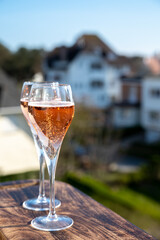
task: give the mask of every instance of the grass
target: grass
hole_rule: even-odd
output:
[[[97,200],[103,199],[100,202],[106,206],[108,205],[108,201],[111,201],[125,207],[129,209],[135,210],[147,215],[159,221],[160,221],[160,204],[148,197],[144,195],[134,191],[126,187],[121,187],[117,189],[114,190],[109,187],[105,184],[89,176],[79,176],[73,173],[68,173],[66,177],[66,181],[70,183],[88,194]]]
[[[160,203],[142,194],[132,190],[126,187],[123,187],[112,189],[105,184],[89,176],[81,174],[80,175],[70,172],[64,177],[66,178],[62,179],[71,184],[92,197],[94,199],[112,210],[131,222],[157,238],[160,239],[160,233],[159,229],[160,221]]]
[[[32,171],[23,173],[8,175],[4,176],[0,176],[0,182],[4,182],[11,181],[21,180],[24,179],[22,180],[29,179],[39,179],[39,171]]]

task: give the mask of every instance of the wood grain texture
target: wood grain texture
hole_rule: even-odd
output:
[[[127,240],[143,240],[156,239],[110,210],[106,208],[88,196],[68,184],[60,182],[56,182],[56,197],[61,200],[62,204],[60,208],[57,209],[57,214],[61,214],[69,216],[74,219],[74,225],[69,229],[57,232],[46,232],[33,229],[30,224],[32,219],[38,216],[47,214],[47,212],[40,212],[30,211],[22,208],[22,202],[27,199],[35,197],[38,195],[38,181],[34,180],[30,180],[26,181],[18,181],[0,184],[0,239],[19,240],[25,239],[26,240],[48,240],[52,239],[59,240],[100,240],[107,239],[118,240],[122,239]],[[46,181],[46,192],[48,196],[48,184]]]

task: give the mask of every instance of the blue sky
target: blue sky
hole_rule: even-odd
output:
[[[0,41],[12,50],[16,50],[19,46],[34,47],[43,47],[49,50],[62,44],[71,45],[82,33],[96,33],[118,53],[132,55],[136,54],[149,55],[160,52],[160,0],[83,0],[79,1],[73,0],[0,0]]]

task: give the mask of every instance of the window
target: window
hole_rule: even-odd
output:
[[[132,86],[132,87],[129,88],[128,102],[129,101],[131,103],[136,103],[138,100],[137,92],[138,94],[137,89],[137,88]]]
[[[151,121],[155,121],[159,120],[159,112],[154,111],[150,111],[152,112],[149,112],[149,118]]]
[[[102,88],[104,86],[104,82],[101,80],[94,80],[90,82],[90,86],[93,88]]]
[[[150,92],[151,96],[154,97],[160,97],[160,89],[152,89]]]
[[[122,119],[126,119],[130,117],[131,113],[129,109],[121,109],[120,112],[120,118]]]
[[[61,76],[59,75],[55,75],[54,77],[54,81],[60,81],[61,80]]]
[[[99,62],[95,62],[91,64],[91,69],[98,70],[102,69],[102,64]]]

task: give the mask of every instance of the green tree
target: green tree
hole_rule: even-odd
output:
[[[0,43],[0,68],[1,68],[5,61],[10,58],[12,54],[9,50],[9,49],[4,46],[4,45]]]
[[[22,47],[21,47],[13,54],[3,63],[3,69],[11,76],[15,78],[19,81],[23,81],[30,78],[37,72],[41,71],[41,65],[43,50],[41,49],[30,49],[32,50]]]

